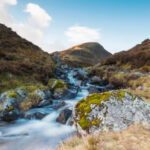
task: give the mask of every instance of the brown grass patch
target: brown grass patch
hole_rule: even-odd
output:
[[[148,125],[132,125],[127,129],[123,131],[119,132],[108,132],[98,133],[94,135],[89,135],[85,137],[80,138],[78,137],[74,137],[70,139],[66,142],[59,146],[58,150],[149,150],[150,148],[150,129]]]

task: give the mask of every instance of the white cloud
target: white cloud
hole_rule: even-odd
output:
[[[12,22],[12,18],[13,18],[8,10],[10,9],[8,8],[12,5],[16,5],[17,4],[17,0],[1,0],[0,3],[0,22],[6,24],[10,24]]]
[[[52,19],[51,15],[50,17],[49,15],[45,10],[38,5],[37,4],[29,3],[26,7],[25,12],[29,13],[30,14],[30,18],[27,18],[30,20],[27,20],[31,23],[40,27],[45,27],[49,26],[50,22]]]
[[[98,41],[100,40],[100,33],[98,29],[95,29],[84,26],[75,25],[73,26],[68,28],[68,29],[65,33],[65,35],[69,38],[68,40],[70,43],[77,44],[85,42]]]
[[[15,24],[13,24],[13,28],[18,34],[32,42],[42,47],[43,47],[44,36],[46,32],[47,26],[48,28],[52,20],[52,17],[42,8],[38,5],[36,4],[30,3],[28,4],[27,4],[24,13],[25,11],[28,15],[25,22],[24,23],[20,22],[15,22]]]
[[[11,5],[16,5],[17,4],[17,0],[1,0],[0,4],[1,6],[6,4]]]

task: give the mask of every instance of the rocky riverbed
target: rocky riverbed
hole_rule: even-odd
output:
[[[56,78],[49,81],[48,85],[49,89],[43,86],[35,86],[21,87],[5,92],[0,95],[1,102],[0,104],[1,108],[0,115],[1,120],[0,129],[0,146],[1,150],[20,150],[20,145],[23,150],[36,149],[43,149],[43,150],[56,147],[60,142],[73,134],[77,130],[73,124],[72,110],[77,102],[83,98],[85,98],[90,93],[96,92],[100,92],[105,87],[97,85],[93,82],[101,82],[100,79],[95,77],[91,80],[88,79],[87,74],[83,69],[76,69],[70,68],[66,66],[59,66],[56,70]]]

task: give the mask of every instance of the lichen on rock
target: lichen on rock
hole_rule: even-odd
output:
[[[124,90],[118,90],[116,91],[110,91],[102,93],[93,94],[84,99],[79,102],[78,103],[75,108],[75,122],[77,126],[78,129],[83,130],[87,132],[94,132],[98,130],[102,131],[105,130],[111,130],[116,131],[121,130],[126,128],[133,123],[144,123],[142,122],[150,123],[150,105],[146,103],[140,98],[133,95],[129,93]]]

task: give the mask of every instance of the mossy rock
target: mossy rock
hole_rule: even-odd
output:
[[[11,90],[7,92],[7,97],[10,98],[17,98],[18,95],[16,91],[15,90]]]
[[[30,93],[27,98],[23,101],[21,102],[19,106],[22,111],[26,111],[32,108],[37,106],[42,100],[42,98],[33,92],[34,93]]]
[[[49,86],[50,90],[61,89],[67,89],[67,85],[63,80],[57,79],[50,79],[48,83],[48,88]]]
[[[96,107],[100,109],[104,103],[110,100],[110,99],[114,99],[118,101],[119,102],[123,102],[123,101],[125,97],[127,92],[124,90],[119,90],[115,91],[110,91],[102,93],[96,93],[92,94],[78,102],[75,108],[75,121],[82,129],[87,131],[87,133],[92,126],[98,127],[102,121],[100,118],[95,117],[91,119],[89,116],[89,115],[92,111]],[[134,101],[135,97],[129,93],[127,94],[133,97],[132,98]]]

